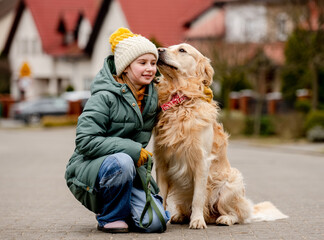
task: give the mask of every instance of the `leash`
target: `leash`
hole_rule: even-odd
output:
[[[166,229],[166,224],[164,218],[151,195],[151,188],[150,181],[152,177],[151,175],[152,165],[152,157],[150,156],[148,157],[146,173],[145,178],[144,175],[140,174],[140,168],[137,168],[138,176],[139,174],[142,184],[142,185],[146,195],[146,203],[142,212],[139,223],[142,228],[147,228],[152,224],[153,218],[153,208],[156,213],[162,225],[163,231],[163,233]],[[149,216],[149,222],[146,224],[144,226],[142,222],[146,213],[147,211]]]

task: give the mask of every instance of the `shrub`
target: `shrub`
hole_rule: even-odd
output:
[[[225,131],[229,133],[231,136],[235,136],[243,134],[245,126],[245,121],[246,117],[242,112],[238,111],[221,111],[221,114],[219,118],[220,122],[223,124]]]
[[[42,126],[47,127],[52,127],[69,126],[74,126],[77,124],[78,116],[44,116],[41,121]]]
[[[300,112],[307,114],[311,109],[311,102],[308,100],[297,100],[295,103],[295,109]]]
[[[270,136],[275,134],[275,126],[270,116],[262,116],[260,120],[260,135],[263,136]],[[251,117],[247,117],[246,119],[244,133],[246,135],[251,135],[254,133],[254,129],[255,119]]]
[[[66,88],[66,92],[70,92],[74,91],[74,87],[73,86],[69,84]]]
[[[275,133],[275,128],[272,120],[270,116],[265,116],[261,117],[261,128],[260,135],[268,136],[276,134]]]
[[[245,135],[253,135],[254,131],[254,121],[252,117],[246,117],[245,122],[244,134]]]
[[[288,139],[295,139],[306,136],[305,135],[305,130],[304,126],[305,122],[305,114],[300,112],[287,112],[289,113],[280,114],[273,116],[272,117],[275,129],[275,132],[278,137]]]

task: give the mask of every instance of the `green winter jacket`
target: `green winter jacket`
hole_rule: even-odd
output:
[[[108,155],[120,152],[126,153],[133,159],[135,166],[140,156],[141,148],[145,148],[149,142],[157,113],[158,99],[157,93],[153,83],[147,86],[144,101],[145,106],[143,112],[141,113],[136,100],[130,89],[127,85],[116,82],[112,75],[115,74],[115,68],[113,55],[105,59],[104,65],[93,81],[91,88],[91,96],[87,102],[83,111],[79,118],[76,133],[76,148],[67,166],[65,176],[66,181],[69,188],[75,197],[86,207],[97,214],[99,210],[97,202],[95,185],[99,169],[103,161]]]

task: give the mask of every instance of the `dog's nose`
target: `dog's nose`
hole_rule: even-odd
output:
[[[158,52],[160,53],[165,52],[165,48],[158,48]]]

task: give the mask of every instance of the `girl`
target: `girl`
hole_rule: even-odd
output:
[[[98,230],[106,232],[126,232],[130,230],[146,232],[160,232],[164,230],[161,222],[154,211],[152,224],[147,228],[141,227],[139,220],[146,201],[145,193],[138,182],[136,175],[136,168],[141,167],[152,153],[145,149],[150,139],[156,116],[158,107],[157,93],[152,82],[157,70],[156,63],[158,59],[158,53],[155,45],[143,36],[137,35],[124,28],[120,28],[110,36],[110,42],[113,54],[105,59],[103,68],[98,73],[91,87],[91,96],[78,120],[76,132],[76,148],[67,166],[65,177],[69,188],[76,198],[86,207],[97,214]],[[152,195],[155,202],[163,216],[165,222],[169,221],[169,213],[163,210],[161,197],[157,195]],[[149,222],[147,213],[144,217],[143,224]]]

